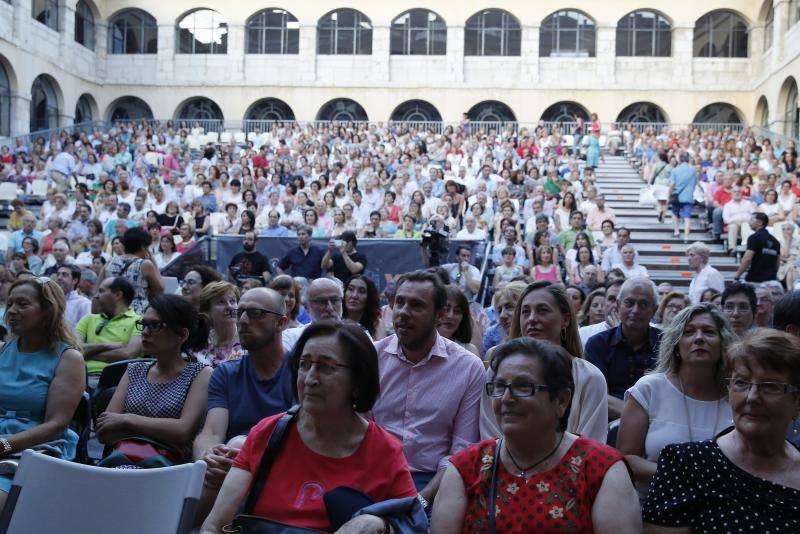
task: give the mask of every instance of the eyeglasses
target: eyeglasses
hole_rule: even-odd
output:
[[[747,394],[753,386],[757,391],[767,396],[777,396],[787,394],[793,394],[800,393],[800,388],[789,384],[778,382],[760,382],[756,383],[737,378],[729,378],[725,380],[728,389],[733,392]]]
[[[316,361],[306,358],[300,358],[298,361],[298,368],[301,373],[308,373],[315,366],[319,374],[325,376],[330,376],[337,372],[338,368],[351,369],[354,367],[341,364]]]
[[[338,296],[331,297],[317,297],[309,300],[309,302],[319,306],[325,306],[329,304],[332,306],[336,306],[342,303],[342,297]]]
[[[536,391],[549,391],[550,387],[546,385],[540,385],[527,382],[521,382],[509,384],[498,382],[489,382],[485,384],[485,389],[488,396],[495,398],[502,398],[505,394],[506,390],[510,390],[512,397],[518,398],[535,396]]]
[[[255,320],[262,318],[266,315],[271,314],[281,317],[285,314],[271,310],[260,308],[239,308],[234,311],[236,318],[241,320],[242,314],[247,313],[248,318]]]
[[[154,321],[138,320],[135,324],[136,329],[138,332],[142,332],[146,329],[152,333],[156,333],[163,329],[166,325],[166,322],[162,321]]]
[[[181,286],[188,285],[190,286],[197,285],[201,284],[201,282],[193,279],[188,279],[184,278],[180,283]]]
[[[748,304],[738,304],[740,305],[732,304],[725,304],[723,307],[723,311],[727,313],[732,313],[737,312],[741,314],[751,313],[753,308]]]

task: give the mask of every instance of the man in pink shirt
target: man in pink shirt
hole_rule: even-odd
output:
[[[751,217],[755,210],[754,204],[750,201],[743,198],[743,191],[740,185],[732,187],[732,199],[724,205],[722,216],[724,223],[728,225],[728,252],[730,253],[736,248],[737,242],[737,238],[741,229],[742,235],[742,243],[746,245],[747,239],[751,232],[748,224]]]
[[[591,232],[600,232],[602,228],[602,222],[606,220],[610,220],[616,224],[616,217],[613,208],[604,206],[604,194],[598,194],[595,198],[595,206],[589,209],[586,221],[587,227]]]
[[[380,396],[371,413],[373,420],[402,441],[407,461],[424,506],[433,501],[450,456],[479,440],[479,408],[485,373],[483,361],[457,343],[439,336],[436,329],[438,319],[447,302],[445,288],[437,276],[425,270],[404,274],[398,281],[393,306],[393,322],[395,334],[377,342],[376,347],[379,356]]]

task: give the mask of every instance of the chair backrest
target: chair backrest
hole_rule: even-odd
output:
[[[91,398],[88,392],[84,391],[80,402],[74,414],[69,426],[75,431],[79,438],[75,460],[81,463],[85,463],[89,461],[88,448],[88,442],[91,430],[92,418]]]
[[[106,409],[118,384],[126,372],[128,363],[142,361],[151,362],[155,360],[151,358],[139,358],[119,361],[111,363],[104,367],[99,378],[97,386],[93,391],[91,400],[92,406],[92,414],[95,419]]]
[[[235,132],[234,135],[234,139],[237,144],[242,145],[246,144],[246,134],[243,132]]]
[[[17,198],[19,189],[17,184],[14,182],[4,182],[0,184],[0,200],[4,200],[8,201],[13,200]]]
[[[45,197],[47,194],[48,185],[46,180],[41,179],[33,180],[31,185],[32,189],[31,188],[32,195],[41,197]]]
[[[53,532],[91,534],[138,534],[148,532],[187,534],[191,531],[195,511],[202,487],[206,464],[200,461],[193,463],[164,468],[136,470],[112,469],[96,467],[69,462],[26,450],[23,454],[0,519],[0,534],[45,533]]]
[[[225,144],[231,143],[230,142],[233,137],[233,134],[230,132],[226,131],[221,133],[219,139],[220,143]]]

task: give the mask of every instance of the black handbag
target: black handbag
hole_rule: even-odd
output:
[[[232,523],[223,527],[223,532],[239,534],[319,534],[319,531],[288,525],[251,514],[263,490],[273,461],[281,448],[288,426],[298,413],[300,406],[296,404],[286,412],[279,420],[270,437],[262,457],[250,490],[242,507]]]

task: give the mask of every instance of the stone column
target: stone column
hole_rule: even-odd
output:
[[[106,82],[107,70],[108,44],[108,35],[109,27],[103,22],[95,20],[95,53],[96,57],[95,62],[95,79],[97,83],[101,84]],[[100,114],[104,113],[104,110],[100,109]],[[97,104],[100,104],[99,99]]]
[[[539,26],[523,26],[521,32],[521,54],[520,83],[524,85],[535,84],[539,82]]]
[[[157,66],[155,76],[159,82],[171,81],[174,77],[176,41],[175,25],[171,23],[169,24],[158,24],[158,31]],[[154,117],[157,119],[164,119],[168,117]]]
[[[299,31],[299,46],[298,50],[297,63],[299,70],[299,74],[298,78],[304,83],[311,83],[317,80],[317,28],[316,24],[307,24],[301,23]]]
[[[690,89],[693,84],[693,45],[694,27],[684,27],[674,26],[672,33],[672,63],[669,68],[672,73],[673,85],[675,89]],[[673,116],[672,118],[673,122],[679,122]]]
[[[773,57],[779,62],[784,59],[786,45],[784,36],[788,30],[790,17],[790,11],[791,3],[787,0],[778,0],[778,2],[774,7],[774,21],[773,26],[774,30],[773,35]]]
[[[607,27],[597,27],[596,34],[596,73],[598,80],[601,80],[601,86],[607,87],[615,84],[616,38],[616,27]]]
[[[446,72],[444,73],[445,79],[450,80],[456,84],[464,83],[464,63],[465,59],[464,50],[464,26],[448,26],[447,31],[446,64]],[[460,116],[453,119],[460,119]]]
[[[30,130],[30,114],[31,96],[29,92],[18,91],[11,93],[10,118],[10,135],[13,136],[27,134]]]
[[[23,42],[28,38],[27,33],[25,30],[29,20],[31,18],[32,0],[17,0],[14,7],[13,35],[15,42]]]
[[[377,82],[389,82],[390,76],[390,26],[379,26],[373,25],[372,38],[372,49],[370,75],[370,81]]]
[[[61,65],[65,65],[69,64],[72,51],[72,47],[75,42],[75,16],[76,0],[68,0],[59,6],[58,18],[59,38],[60,43],[59,50],[59,58],[61,61]]]
[[[231,74],[230,78],[240,80],[244,80],[245,60],[245,29],[243,25],[239,24],[234,25],[229,24],[228,28],[227,43],[227,54],[229,69],[228,69]]]

